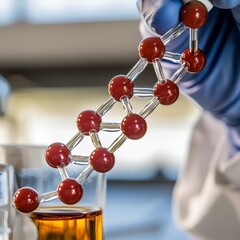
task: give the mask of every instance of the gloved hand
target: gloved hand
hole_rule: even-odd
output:
[[[212,113],[215,117],[224,121],[232,133],[238,135],[239,139],[235,141],[236,146],[240,151],[240,143],[236,142],[240,140],[240,0],[212,0],[214,7],[210,10],[206,24],[198,30],[199,47],[206,54],[207,62],[205,68],[197,74],[186,74],[180,83],[180,87],[184,92],[190,96],[204,109]],[[183,4],[181,0],[139,0],[138,3],[139,10],[145,23],[141,25],[143,35],[151,33],[150,29],[161,35],[171,28],[179,22],[179,15],[180,9]],[[189,46],[188,31],[185,31],[183,34],[167,44],[167,50],[180,53]]]

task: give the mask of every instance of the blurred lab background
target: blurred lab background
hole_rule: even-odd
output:
[[[0,144],[48,145],[55,141],[66,143],[77,133],[76,120],[79,113],[88,109],[95,110],[109,98],[107,86],[112,77],[119,74],[127,74],[139,59],[137,48],[141,37],[139,31],[139,16],[135,0],[123,0],[119,1],[103,0],[0,0],[0,72],[1,76],[0,89]],[[159,106],[155,112],[147,118],[148,130],[144,138],[138,141],[128,140],[116,153],[116,164],[114,168],[108,175],[108,186],[106,220],[106,240],[174,239],[182,240],[189,239],[175,226],[171,213],[171,197],[174,184],[185,162],[189,145],[192,129],[199,116],[200,110],[189,99],[181,95],[179,101],[173,105],[167,107]],[[152,87],[157,80],[152,67],[148,66],[144,72],[136,79],[135,86],[142,87]],[[119,122],[123,117],[123,107],[118,105],[105,115],[108,121]],[[132,101],[134,112],[139,112],[149,100],[136,99]],[[120,133],[104,136],[103,144],[107,147],[112,140],[112,136],[116,137]],[[86,143],[84,149],[89,148]]]

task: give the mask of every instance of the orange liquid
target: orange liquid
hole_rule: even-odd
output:
[[[32,219],[36,226],[38,231],[38,239],[41,240],[102,240],[103,238],[102,213],[102,209],[95,209],[86,207],[82,208],[76,207],[52,207],[50,208],[46,207],[42,207],[37,211],[30,214],[30,218]]]

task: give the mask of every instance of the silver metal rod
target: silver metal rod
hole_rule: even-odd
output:
[[[111,97],[112,98],[110,98],[98,108],[96,112],[101,116],[102,116],[111,109],[114,105],[116,101]]]
[[[174,81],[173,82],[177,84],[184,76],[188,71],[188,68],[186,64],[182,64],[180,68],[173,74],[174,75],[170,77],[170,80]]]
[[[198,49],[198,29],[191,29],[190,27],[189,32],[189,48],[192,53],[196,52]]]
[[[141,98],[148,98],[153,97],[153,89],[151,88],[134,88],[134,96]]]
[[[182,32],[186,30],[187,28],[181,21],[180,23],[168,31],[162,36],[162,40],[164,43],[165,44],[166,44],[173,39],[179,36]]]
[[[101,122],[101,127],[100,125],[101,130],[108,132],[115,132],[120,131],[120,123],[103,122],[102,124]]]
[[[91,165],[89,164],[79,175],[76,179],[76,180],[79,184],[83,184],[85,181],[90,175],[93,171],[93,169]]]
[[[165,52],[165,55],[164,53],[163,59],[171,62],[179,64],[180,63],[181,55],[182,54],[170,52]]]
[[[74,155],[70,155],[71,162],[72,164],[81,165],[85,165],[89,164],[89,156],[84,156]]]
[[[66,168],[67,167],[58,167],[58,170],[62,180],[64,180],[68,178],[69,178]]]
[[[123,134],[122,134],[109,146],[108,150],[109,152],[114,153],[118,148],[122,146],[122,145],[127,139],[127,137]]]
[[[140,73],[145,69],[148,64],[148,63],[145,59],[141,58],[139,60],[127,74],[126,77],[127,78],[131,79],[133,81],[137,78]]]
[[[84,137],[84,135],[80,132],[79,132],[65,145],[71,150],[77,146],[82,140]]]
[[[163,82],[161,81],[165,80],[165,76],[163,71],[161,63],[159,59],[158,59],[154,61],[153,60],[153,65],[155,73],[159,82]]]
[[[49,192],[39,195],[38,199],[40,203],[41,203],[53,200],[54,199],[58,198],[58,196],[57,191],[52,191],[50,192]]]
[[[141,116],[144,118],[145,118],[150,115],[159,104],[159,100],[154,97],[143,109],[139,114]]]
[[[121,101],[123,106],[126,113],[127,114],[133,113],[132,112],[132,106],[130,102],[128,97],[124,97],[120,99],[122,100]]]
[[[97,132],[93,131],[90,131],[90,135],[93,145],[94,143],[95,148],[99,148],[103,146],[102,145],[99,137]]]

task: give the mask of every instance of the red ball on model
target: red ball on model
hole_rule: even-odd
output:
[[[49,145],[46,151],[45,156],[46,161],[50,166],[54,168],[67,166],[69,164],[70,160],[69,156],[71,152],[70,151],[65,144],[61,143],[51,143],[53,144]]]
[[[90,163],[92,167],[93,167],[95,171],[103,173],[107,172],[112,169],[115,163],[115,158],[114,154],[110,152],[105,148],[103,148],[101,147],[96,149],[91,153],[90,158]]]
[[[134,140],[142,138],[145,134],[147,130],[147,125],[145,119],[143,118],[139,115],[131,113],[132,114],[129,114],[122,120],[121,125],[121,129],[124,135],[125,135],[129,138]]]
[[[143,39],[139,46],[139,49],[138,49],[140,57],[144,58],[145,59],[150,63],[151,63],[155,60],[160,59],[160,61],[163,57],[165,53],[165,46],[161,39],[158,37],[150,37]]]
[[[92,131],[99,132],[100,128],[100,125],[102,121],[101,116],[97,113],[94,111],[88,110],[86,111],[82,111],[84,112],[80,113],[77,119],[77,126],[79,130],[80,131],[85,135],[90,135],[88,134]]]
[[[82,197],[83,193],[83,189],[82,186],[74,179],[68,178],[64,180],[58,185],[57,191],[59,199],[66,204],[72,205],[80,201]]]
[[[181,56],[181,59],[182,63],[186,63],[188,67],[188,71],[194,73],[201,71],[204,67],[206,63],[206,58],[204,53],[199,49],[195,50],[197,51],[192,51],[189,49],[185,49],[187,50],[184,50]]]
[[[180,18],[183,23],[188,27],[192,29],[197,29],[203,26],[207,20],[208,12],[207,7],[206,9],[205,5],[198,1],[190,1],[190,2],[184,5],[181,10],[180,14]]]
[[[173,82],[169,80],[164,80],[164,81],[156,83],[153,90],[154,96],[158,98],[159,102],[164,105],[168,105],[172,104],[178,99],[179,95],[179,89],[177,85]]]
[[[22,212],[23,213],[29,213],[35,210],[39,206],[38,193],[32,188],[28,187],[25,187],[18,189],[14,195],[13,200],[13,202],[18,211]]]
[[[125,96],[126,96],[130,99],[133,95],[134,84],[133,83],[130,79],[127,78],[123,75],[118,75],[111,79],[110,83],[109,81],[108,89],[111,96],[117,101],[121,101],[121,98]]]

